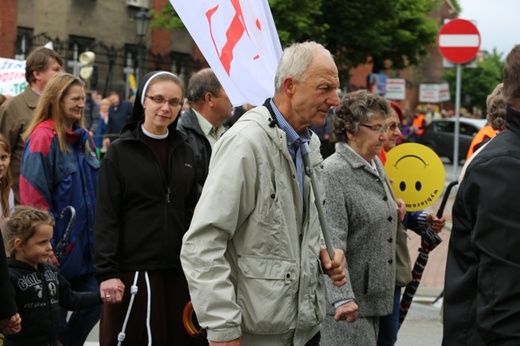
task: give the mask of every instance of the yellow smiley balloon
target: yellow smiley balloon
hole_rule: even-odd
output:
[[[445,171],[443,163],[433,150],[423,145],[415,143],[406,143],[397,146],[387,153],[387,159],[385,165],[385,170],[392,183],[393,188],[397,198],[403,199],[406,205],[406,211],[417,211],[422,210],[432,205],[441,195],[444,188],[445,180]]]

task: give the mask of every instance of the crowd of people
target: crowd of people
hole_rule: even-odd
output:
[[[0,263],[0,329],[4,335],[4,345],[82,345],[98,321],[100,345],[301,345],[396,345],[401,290],[412,280],[406,230],[440,233],[446,220],[426,211],[407,212],[405,201],[397,198],[384,168],[387,153],[402,141],[405,121],[400,105],[366,89],[338,95],[339,75],[332,54],[322,45],[312,41],[292,44],[283,51],[275,76],[275,93],[261,105],[234,108],[213,70],[208,67],[194,73],[187,84],[169,71],[153,71],[142,77],[132,104],[113,91],[104,96],[91,93],[87,101],[84,81],[63,71],[63,59],[50,48],[38,48],[27,57],[26,77],[29,84],[24,93],[7,100],[0,107],[0,209],[2,237]],[[507,57],[503,82],[488,99],[488,113],[501,115],[492,133],[464,169],[453,212],[454,221],[446,274],[443,345],[517,345],[520,332],[517,321],[515,274],[520,264],[516,249],[515,184],[509,184],[520,157],[517,130],[520,117],[520,44]],[[191,301],[201,332],[194,336],[186,331],[185,307]],[[424,117],[413,120],[418,130],[426,123]]]

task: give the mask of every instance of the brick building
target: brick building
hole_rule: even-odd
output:
[[[128,74],[137,72],[138,48],[142,47],[143,73],[157,69],[168,69],[177,74],[187,81],[192,71],[206,66],[206,62],[185,30],[168,31],[163,29],[151,28],[140,46],[133,18],[140,9],[160,9],[169,0],[119,0],[115,1],[87,0],[1,0],[0,8],[0,57],[19,59],[23,60],[34,47],[43,45],[51,41],[54,49],[58,51],[66,61],[65,71],[74,73],[74,64],[79,54],[87,50],[93,51],[96,55],[94,73],[89,82],[90,88],[105,92],[113,89],[128,97],[130,92]]]
[[[443,70],[443,59],[435,45],[427,47],[428,55],[421,66],[410,67],[404,70],[397,71],[389,69],[380,72],[392,78],[402,78],[406,80],[406,99],[399,103],[405,112],[410,113],[414,111],[419,103],[419,85],[422,83],[440,83]],[[363,88],[367,88],[367,77],[372,71],[372,64],[364,64],[350,70],[350,76],[349,85],[346,86],[349,91]],[[439,27],[443,25],[445,19],[452,19],[457,17],[457,13],[450,0],[442,0],[440,6],[429,15],[439,21]],[[454,106],[448,101],[443,107],[449,109]]]
[[[136,73],[139,47],[133,18],[141,8],[160,10],[169,0],[4,0],[0,0],[0,57],[23,59],[35,47],[52,41],[54,48],[66,59],[66,71],[73,73],[78,54],[86,50],[92,50],[96,55],[94,73],[89,82],[89,87],[104,92],[114,89],[127,97],[131,94],[128,73]],[[180,76],[187,82],[191,72],[207,65],[204,58],[185,29],[168,30],[151,27],[143,41],[144,47],[142,51],[143,65],[143,74],[151,70],[160,69],[170,70]],[[405,110],[413,111],[418,103],[418,89],[420,83],[439,83],[443,69],[442,59],[435,46],[428,47],[429,55],[421,67],[412,67],[402,71],[388,70],[384,73],[391,77],[406,79],[406,99],[400,103]],[[347,90],[366,88],[367,77],[372,71],[372,65],[366,64],[351,70],[351,75],[348,86],[341,86]],[[440,26],[445,18],[453,18],[457,15],[450,0],[439,0],[443,3],[430,16],[438,19]]]

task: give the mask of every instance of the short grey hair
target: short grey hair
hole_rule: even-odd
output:
[[[305,75],[314,58],[319,54],[325,54],[330,56],[333,58],[331,53],[322,45],[313,41],[307,41],[302,43],[295,43],[285,49],[279,62],[275,76],[275,91],[277,92],[281,91],[283,80],[288,76],[292,76],[295,81],[301,82],[305,79]]]
[[[215,96],[219,96],[222,89],[222,86],[214,72],[211,68],[205,68],[200,70],[192,75],[188,83],[187,94],[188,101],[191,103],[196,103],[205,99],[205,95],[208,91]]]
[[[359,131],[360,125],[369,122],[372,118],[383,115],[386,120],[392,115],[392,109],[389,102],[381,96],[368,91],[369,90],[362,89],[344,95],[335,111],[333,126],[334,133],[338,141],[343,142],[348,142],[347,132],[351,133],[355,133]]]

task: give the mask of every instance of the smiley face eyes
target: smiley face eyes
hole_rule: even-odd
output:
[[[406,182],[402,181],[401,181],[399,185],[399,190],[403,192],[406,191],[407,185],[406,187]],[[422,187],[422,183],[420,181],[416,181],[415,184],[415,190],[417,191],[421,191]]]

